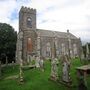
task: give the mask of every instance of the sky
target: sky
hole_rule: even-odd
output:
[[[70,33],[71,33],[78,37],[79,38],[81,38],[81,40],[83,43],[88,42],[90,42],[90,0],[0,0],[0,22],[4,23],[8,23],[9,24],[17,31],[19,31],[18,26],[19,28],[19,11],[22,5],[23,6],[24,6],[36,9],[37,11],[37,28],[40,29],[45,29],[54,31],[67,32],[67,29],[69,29]]]

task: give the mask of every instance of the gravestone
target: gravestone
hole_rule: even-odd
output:
[[[58,81],[58,60],[59,59],[55,58],[51,60],[51,79],[56,81],[57,79]]]
[[[27,63],[31,65],[31,55],[27,55]]]
[[[62,80],[66,83],[70,83],[71,82],[70,73],[70,63],[69,59],[67,55],[64,55],[63,58],[62,63],[63,61],[62,74]]]
[[[38,56],[36,56],[35,64],[36,68],[40,68],[40,62],[39,64],[40,60],[40,57]]]
[[[40,63],[39,61],[40,65],[40,68],[43,72],[44,70],[44,61],[42,56],[40,59]]]
[[[17,40],[18,42],[17,46],[18,50],[17,55],[18,53],[17,57],[18,55],[17,59],[20,61],[19,72],[19,79],[21,84],[22,84],[24,80],[23,77],[23,70],[22,69],[23,65],[22,54],[22,50],[23,46],[22,48],[23,37],[23,33],[24,32],[20,31],[17,38],[19,39]]]
[[[20,69],[19,75],[21,84],[22,84],[24,80],[23,75],[23,69],[22,71],[23,62],[21,58],[20,63],[19,71]]]
[[[77,72],[77,76],[78,86],[79,90],[87,90],[89,83],[88,85],[87,81],[88,83],[87,78],[89,76],[90,72],[90,64],[86,65],[85,65],[78,67],[76,67]]]

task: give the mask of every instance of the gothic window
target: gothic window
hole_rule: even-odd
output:
[[[63,42],[61,46],[62,46],[62,54],[65,54],[65,44]]]
[[[61,53],[61,47],[59,47],[58,52],[60,55]]]
[[[28,38],[27,43],[27,50],[28,52],[32,52],[32,42],[31,38]]]
[[[27,27],[32,28],[32,21],[30,17],[28,17],[27,20]]]
[[[51,54],[51,49],[49,41],[46,45],[46,55],[48,58]]]

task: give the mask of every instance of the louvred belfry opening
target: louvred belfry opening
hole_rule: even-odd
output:
[[[31,53],[33,49],[32,43],[32,39],[30,38],[28,38],[27,45],[27,51]]]

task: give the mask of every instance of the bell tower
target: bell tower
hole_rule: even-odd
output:
[[[36,9],[24,7],[22,5],[22,7],[19,13],[19,29],[20,31],[29,30],[35,30],[36,28]]]
[[[37,36],[36,31],[36,9],[24,7],[22,6],[19,13],[19,32],[23,32],[23,38],[22,45],[23,45],[22,52],[22,58],[26,64],[28,62],[29,64],[29,58],[35,54],[36,52],[36,40]]]

